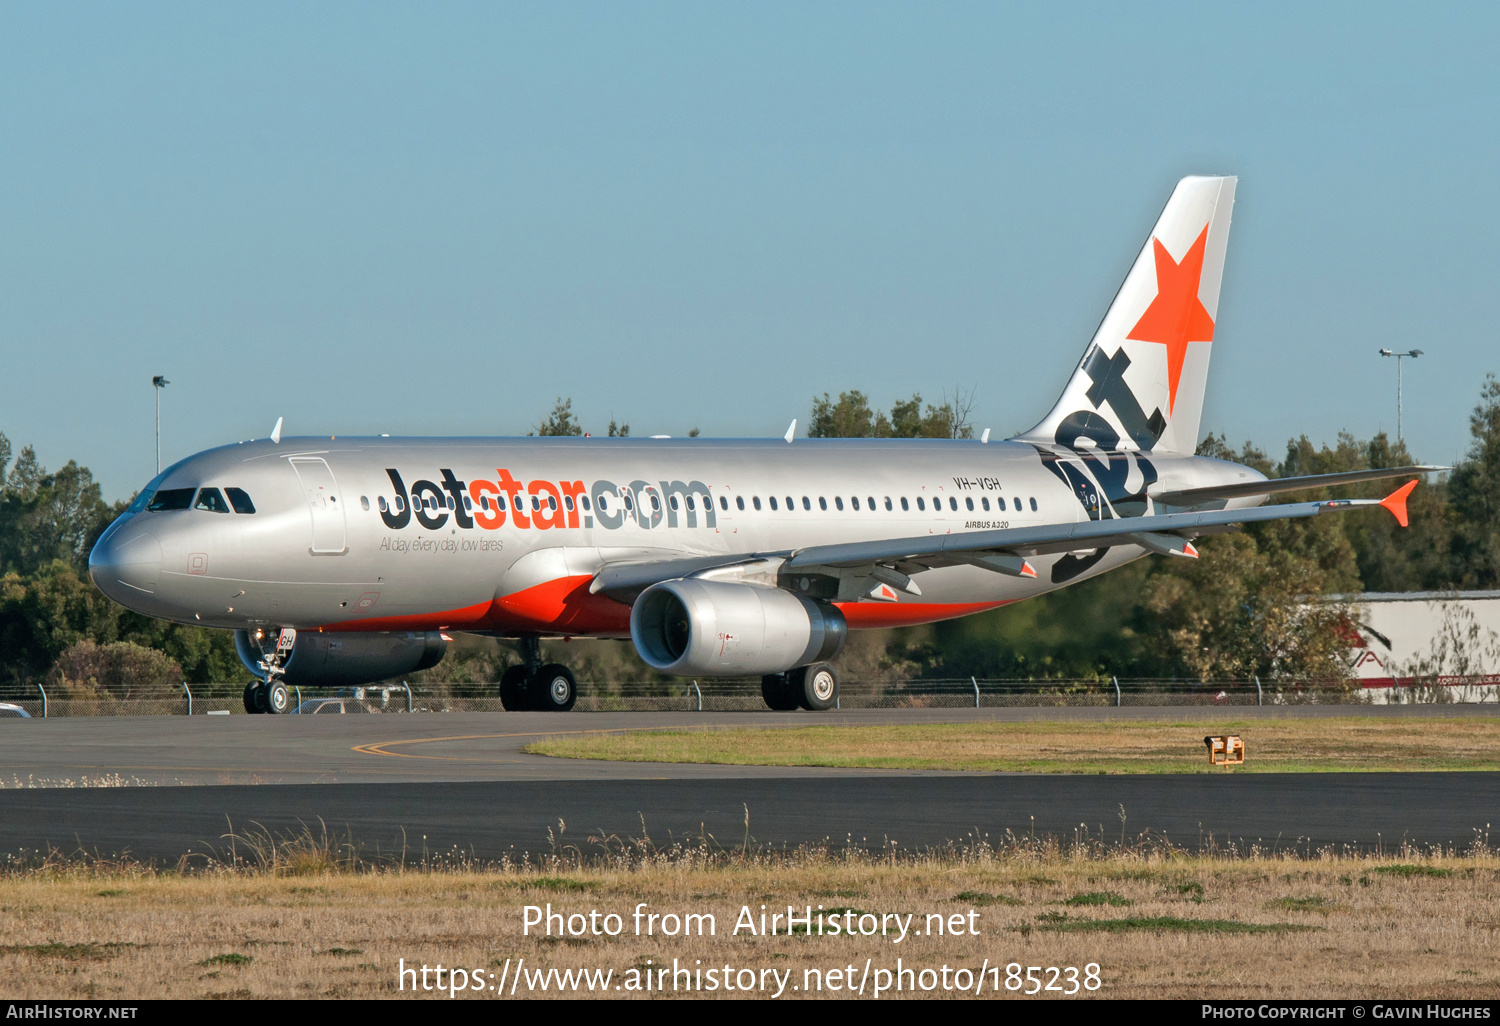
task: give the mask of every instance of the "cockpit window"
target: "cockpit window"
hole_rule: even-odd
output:
[[[166,511],[185,510],[190,507],[196,488],[180,488],[178,489],[164,489],[156,491],[146,507],[147,511]]]
[[[218,488],[204,488],[199,491],[197,500],[194,505],[194,509],[226,514],[230,512],[229,508]]]
[[[241,514],[254,514],[256,510],[251,499],[245,491],[239,488],[231,487],[225,487],[225,492],[236,513]]]

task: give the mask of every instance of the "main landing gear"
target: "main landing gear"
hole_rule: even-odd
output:
[[[839,682],[836,670],[826,661],[762,677],[762,695],[767,706],[774,711],[790,711],[800,708],[812,711],[824,711],[837,707]]]
[[[535,638],[522,638],[521,643],[522,664],[506,668],[499,683],[502,707],[508,711],[544,711],[565,712],[574,707],[577,695],[576,679],[566,666],[559,664],[542,664],[539,639]]]

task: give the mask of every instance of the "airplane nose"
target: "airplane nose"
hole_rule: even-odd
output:
[[[126,606],[132,606],[132,597],[139,600],[140,596],[154,594],[158,583],[162,558],[162,547],[156,536],[146,530],[136,529],[131,525],[122,525],[122,529],[106,533],[95,546],[89,557],[89,574],[94,583],[104,594]]]

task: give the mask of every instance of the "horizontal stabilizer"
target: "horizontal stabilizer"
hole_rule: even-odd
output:
[[[1327,487],[1406,476],[1413,474],[1447,471],[1449,467],[1424,465],[1262,480],[1165,492],[1152,495],[1153,500],[1160,504],[1175,506],[1189,506],[1212,500],[1248,497]]]

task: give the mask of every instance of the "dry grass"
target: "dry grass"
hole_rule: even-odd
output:
[[[1245,740],[1247,760],[1233,772],[1294,772],[1500,769],[1500,732],[1495,719],[1330,719],[1238,720],[1228,712],[1221,718],[1163,722],[1118,721],[1103,725],[1076,722],[943,724],[880,726],[818,726],[771,729],[669,730],[562,736],[527,745],[522,751],[560,757],[632,761],[1066,773],[1173,773],[1226,772],[1210,766],[1202,739],[1209,734],[1237,733]]]
[[[779,853],[614,842],[603,859],[585,861],[562,844],[540,863],[474,867],[459,860],[429,869],[360,863],[347,845],[310,832],[292,839],[257,839],[237,860],[166,871],[56,859],[0,875],[0,975],[9,998],[373,997],[398,995],[397,964],[460,966],[498,977],[522,957],[529,969],[612,969],[616,985],[632,967],[688,966],[791,970],[790,985],[802,985],[805,970],[848,966],[952,968],[1014,963],[1047,967],[1101,965],[1104,996],[1248,998],[1488,998],[1500,987],[1500,858],[1478,846],[1469,856],[1406,853],[1400,857],[1187,855],[1161,847],[1107,852],[1095,842],[1066,849],[1051,841],[980,845],[905,859],[808,848]],[[761,904],[907,914],[975,914],[978,936],[909,936],[898,944],[876,937],[730,935],[742,905],[758,914]],[[618,912],[627,925],[638,901],[656,912],[713,912],[719,929],[713,937],[634,936],[522,937],[522,908],[550,903],[559,912]]]

